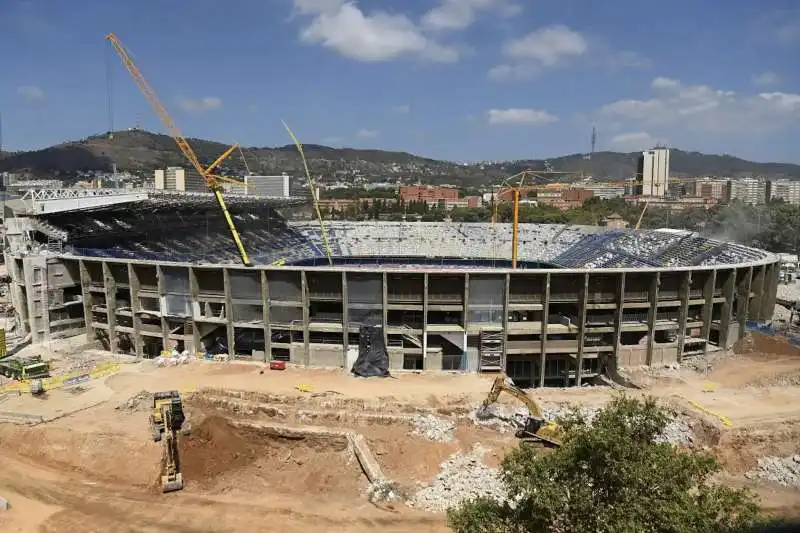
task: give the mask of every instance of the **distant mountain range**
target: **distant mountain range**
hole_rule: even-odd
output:
[[[60,144],[39,150],[4,154],[0,160],[0,171],[26,171],[38,177],[60,177],[68,180],[78,172],[90,170],[110,170],[115,162],[119,171],[148,174],[157,168],[188,165],[172,138],[166,135],[136,130],[116,132],[111,139],[105,134]],[[545,160],[528,160],[466,165],[420,157],[409,153],[371,149],[337,148],[310,144],[303,147],[312,172],[327,178],[340,177],[344,179],[357,175],[375,179],[398,177],[411,178],[430,183],[460,183],[466,185],[478,185],[496,183],[498,179],[526,169],[545,170]],[[711,155],[673,149],[670,158],[671,173],[675,176],[760,176],[800,179],[800,165],[776,163],[757,163],[726,155]],[[574,177],[587,176],[620,179],[635,175],[638,153],[598,152],[588,159],[582,153],[547,159],[553,170],[572,173]],[[270,174],[284,172],[296,175],[302,173],[302,164],[294,144],[280,147],[242,148],[250,171]],[[224,143],[200,139],[188,139],[201,161],[208,164],[229,147]],[[241,154],[235,153],[223,164],[223,170],[232,175],[244,173],[245,167]]]

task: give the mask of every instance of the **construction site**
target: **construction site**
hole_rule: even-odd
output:
[[[285,531],[447,531],[444,511],[474,497],[509,499],[497,466],[508,451],[522,445],[560,446],[559,416],[576,406],[590,418],[618,394],[655,397],[672,414],[661,440],[684,449],[711,453],[725,468],[717,482],[754,489],[768,515],[800,518],[800,352],[792,336],[773,331],[773,317],[796,303],[778,297],[780,263],[772,253],[687,232],[518,223],[520,181],[514,185],[514,223],[325,222],[293,222],[287,214],[300,200],[222,195],[228,179],[213,173],[237,144],[209,166],[202,165],[116,37],[107,37],[190,163],[205,180],[210,192],[179,196],[150,191],[33,190],[6,204],[4,223],[3,350],[0,357],[0,528],[4,532],[114,531],[229,532],[258,528]]]

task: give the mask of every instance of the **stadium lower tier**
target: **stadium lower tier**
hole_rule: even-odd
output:
[[[234,357],[260,361],[283,360],[299,365],[350,368],[358,354],[360,326],[381,326],[392,372],[410,370],[508,373],[520,386],[581,385],[601,375],[612,375],[621,366],[658,365],[680,362],[730,348],[745,331],[748,321],[769,319],[774,309],[778,278],[777,258],[763,252],[761,258],[736,264],[647,268],[543,268],[521,269],[422,265],[419,269],[382,260],[368,265],[253,267],[27,253],[5,256],[12,280],[11,295],[20,323],[36,343],[57,337],[85,334],[114,351],[154,357],[166,350],[199,354],[227,353]],[[620,236],[602,245],[628,255]],[[341,255],[364,253],[352,247]]]

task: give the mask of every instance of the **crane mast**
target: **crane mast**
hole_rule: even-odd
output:
[[[109,33],[106,37],[116,51],[128,72],[151,105],[161,121],[167,129],[181,151],[195,169],[204,179],[208,187],[214,195],[228,227],[242,262],[246,266],[253,266],[222,194],[221,186],[217,177],[211,171],[236,149],[237,145],[233,146],[208,168],[203,167],[189,143],[175,123],[158,97],[115,34]]]

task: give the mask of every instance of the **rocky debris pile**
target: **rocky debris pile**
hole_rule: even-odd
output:
[[[478,407],[466,416],[475,424],[493,428],[502,433],[514,432],[517,428],[524,426],[528,413],[527,409],[523,407],[515,407],[495,403],[486,408]],[[690,445],[693,441],[693,432],[689,421],[682,417],[677,416],[667,424],[658,442],[668,442],[675,445]],[[542,406],[542,414],[546,420],[553,421],[565,416],[575,407],[569,404]],[[601,409],[594,407],[581,406],[577,409],[587,420],[591,424]]]
[[[400,489],[395,483],[389,481],[383,480],[370,484],[367,490],[367,498],[369,502],[376,503],[400,500],[404,498]]]
[[[668,443],[678,446],[687,446],[692,444],[694,439],[694,434],[691,426],[686,420],[680,417],[677,417],[668,423],[664,429],[661,436],[656,439],[657,442]]]
[[[800,488],[800,455],[795,455],[788,457],[769,457],[759,458],[757,468],[746,473],[745,477],[752,480],[763,480],[771,482],[787,487]]]
[[[498,470],[486,466],[483,462],[484,449],[477,445],[468,453],[459,452],[452,455],[441,464],[440,472],[432,482],[417,492],[411,500],[407,502],[409,506],[435,512],[442,512],[463,502],[479,497],[487,497],[503,503],[508,497],[507,490]]]
[[[443,419],[431,414],[418,414],[412,417],[411,422],[413,427],[412,434],[435,442],[445,443],[453,441],[453,434],[456,424],[452,420]]]
[[[152,400],[153,394],[145,390],[143,390],[138,392],[129,398],[124,402],[116,407],[116,409],[122,409],[135,410],[139,405],[143,403],[148,406]]]

